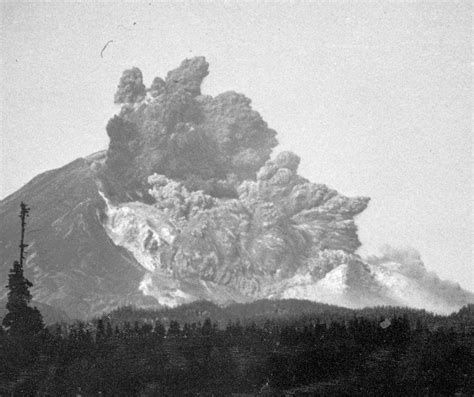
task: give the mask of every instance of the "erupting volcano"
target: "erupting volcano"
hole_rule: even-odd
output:
[[[123,73],[114,100],[122,109],[108,123],[106,129],[111,141],[107,150],[79,159],[61,168],[43,173],[0,203],[0,283],[6,284],[7,271],[17,254],[17,211],[20,200],[31,206],[29,246],[25,272],[34,285],[34,300],[63,310],[73,317],[86,317],[127,303],[142,306],[171,306],[202,299],[222,304],[267,298],[274,299],[297,298],[355,307],[382,305],[401,305],[448,313],[474,301],[474,295],[426,270],[418,253],[413,250],[402,251],[388,248],[378,257],[361,258],[356,252],[360,245],[355,218],[370,204],[367,197],[346,197],[325,185],[311,182],[298,174],[300,158],[292,152],[274,152],[277,145],[276,133],[251,106],[251,99],[231,91],[213,97],[201,94],[201,83],[208,74],[208,64],[202,56],[184,61],[164,78],[156,77],[149,88],[145,87],[141,70],[133,68]]]

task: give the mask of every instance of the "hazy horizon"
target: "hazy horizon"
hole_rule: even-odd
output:
[[[472,269],[472,92],[471,3],[466,1],[445,3],[380,3],[364,4],[355,2],[307,3],[149,3],[117,4],[1,3],[2,91],[0,197],[4,198],[18,189],[36,175],[107,147],[106,123],[118,109],[112,101],[122,70],[136,66],[143,71],[146,86],[157,76],[163,77],[184,59],[204,55],[210,64],[210,74],[203,84],[203,93],[213,95],[230,90],[241,92],[252,99],[252,106],[278,134],[279,145],[274,151],[292,150],[301,157],[300,173],[312,181],[325,184],[348,196],[371,196],[369,207],[358,219],[362,255],[375,254],[379,245],[412,246],[420,252],[427,269],[474,291],[474,273]]]

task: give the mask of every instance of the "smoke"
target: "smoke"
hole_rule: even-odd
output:
[[[139,68],[134,67],[134,68],[124,71],[119,83],[117,92],[115,93],[114,103],[118,104],[129,103],[134,103],[139,101],[143,99],[145,95],[145,87],[143,83],[143,78],[142,73]]]
[[[396,248],[386,245],[381,248],[379,255],[369,257],[365,259],[370,266],[372,271],[376,276],[377,281],[387,289],[387,295],[392,297],[398,302],[407,306],[426,309],[437,313],[448,314],[457,310],[466,303],[474,302],[474,294],[463,290],[458,283],[442,280],[433,272],[427,271],[420,254],[416,249],[409,247]]]
[[[423,279],[429,275],[425,267],[420,254],[415,248],[409,247],[400,247],[396,248],[388,245],[384,245],[379,250],[379,254],[367,257],[366,261],[371,264],[375,264],[380,265],[384,264],[387,266],[390,264],[396,268],[401,273],[409,277],[417,279]]]
[[[202,56],[183,61],[177,69],[169,72],[165,80],[157,76],[148,90],[144,87],[140,70],[136,68],[125,71],[120,81],[114,102],[123,104],[120,113],[108,122],[107,129],[110,140],[105,167],[100,171],[107,195],[122,202],[138,193],[147,196],[147,179],[153,172],[183,182],[189,190],[199,190],[216,197],[235,197],[238,184],[247,179],[254,179],[257,172],[270,157],[273,148],[277,145],[276,132],[269,128],[258,112],[252,109],[250,100],[243,95],[233,92],[227,92],[214,97],[201,95],[201,83],[208,74],[208,64]]]
[[[298,175],[299,157],[291,152],[283,152],[271,158],[272,151],[277,144],[276,134],[251,106],[251,100],[236,92],[227,92],[213,97],[200,94],[202,81],[208,74],[209,65],[202,56],[184,61],[164,79],[156,77],[148,90],[143,85],[141,72],[136,68],[123,72],[115,100],[123,105],[119,114],[110,120],[107,126],[110,142],[105,165],[99,172],[101,183],[111,201],[107,201],[109,219],[105,228],[115,243],[128,249],[147,272],[140,289],[168,306],[195,299],[214,300],[297,297],[357,307],[379,304],[395,304],[425,308],[439,312],[448,312],[474,300],[472,295],[460,289],[459,285],[443,281],[426,270],[417,250],[384,247],[379,255],[363,259],[355,253],[360,245],[354,218],[367,208],[368,197],[347,197],[323,184],[313,183]]]
[[[188,92],[193,96],[197,96],[201,94],[200,88],[203,80],[209,74],[208,70],[209,66],[204,57],[193,57],[195,58],[183,60],[179,68],[168,72],[165,85],[167,92],[171,92],[181,90]]]

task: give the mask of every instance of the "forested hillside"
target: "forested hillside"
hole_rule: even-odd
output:
[[[0,332],[0,394],[64,396],[70,395],[93,396],[218,396],[243,395],[292,396],[354,396],[381,395],[386,396],[455,395],[469,396],[474,392],[474,309],[471,304],[450,317],[435,316],[426,312],[395,308],[377,308],[355,311],[332,306],[293,301],[273,302],[264,301],[249,305],[234,305],[225,310],[205,301],[165,311],[151,311],[123,308],[88,323],[58,324],[33,337],[21,338]],[[180,323],[176,319],[188,319]]]

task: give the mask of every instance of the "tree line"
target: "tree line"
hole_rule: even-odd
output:
[[[396,396],[473,394],[474,386],[472,375],[474,371],[473,334],[446,329],[411,328],[408,318],[402,316],[389,319],[370,320],[363,317],[354,317],[344,322],[321,323],[317,318],[303,318],[294,323],[282,324],[274,320],[267,320],[263,324],[231,322],[221,329],[208,318],[203,323],[181,324],[173,320],[166,327],[163,323],[129,322],[113,326],[108,320],[100,319],[93,325],[81,322],[62,327],[58,325],[46,328],[34,336],[16,335],[6,332],[0,333],[0,380],[0,394],[55,396],[79,395],[84,396],[108,395],[113,396],[149,396],[206,395],[223,396],[235,393],[282,395],[303,390],[310,395],[376,395]]]

